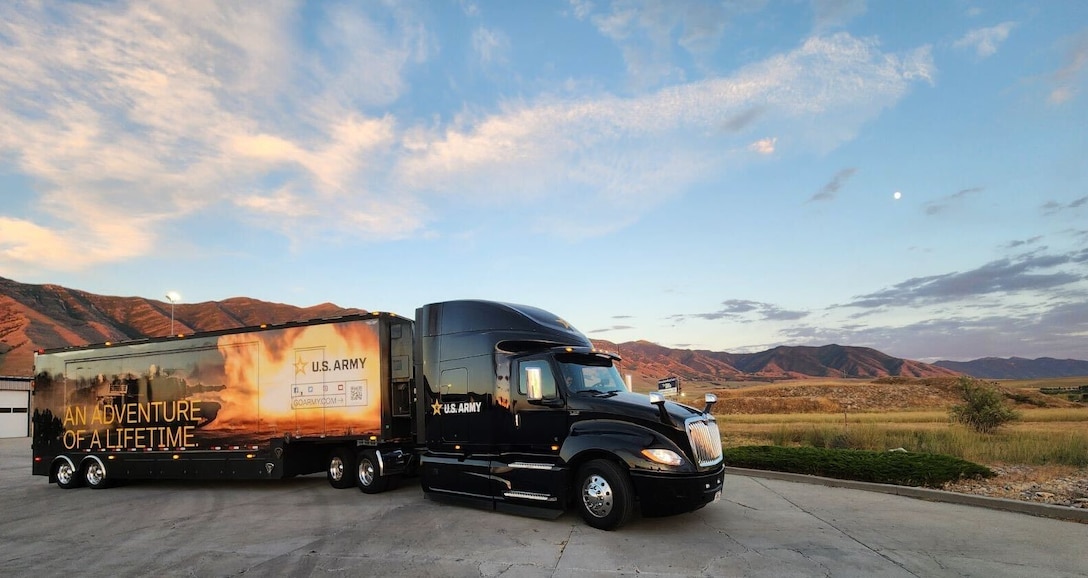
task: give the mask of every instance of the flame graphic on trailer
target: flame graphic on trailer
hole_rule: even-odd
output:
[[[36,358],[34,432],[36,448],[49,451],[187,448],[196,449],[232,445],[253,446],[279,436],[352,436],[380,434],[380,390],[382,370],[378,319],[362,319],[166,341],[59,351]]]
[[[273,331],[221,336],[218,343],[228,387],[221,393],[223,400],[218,419],[207,427],[256,429],[261,434],[284,432],[296,435],[348,435],[380,431],[380,405],[379,401],[380,369],[378,328],[375,320],[365,322],[317,325],[289,328]]]

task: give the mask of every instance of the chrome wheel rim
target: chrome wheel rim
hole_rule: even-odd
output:
[[[73,480],[75,472],[73,467],[65,461],[58,466],[56,474],[57,481],[61,484],[66,485],[70,484]]]
[[[365,459],[359,463],[359,481],[363,486],[368,487],[374,483],[375,477],[375,469],[370,461]]]
[[[331,479],[335,481],[339,481],[343,479],[344,473],[344,463],[340,457],[336,456],[331,460],[328,472]]]
[[[94,486],[101,484],[105,477],[104,467],[96,463],[93,463],[88,466],[86,477],[88,483]]]
[[[606,516],[612,511],[613,505],[613,493],[608,481],[599,475],[593,474],[584,481],[582,488],[582,495],[583,503],[587,511],[595,517],[602,518]]]

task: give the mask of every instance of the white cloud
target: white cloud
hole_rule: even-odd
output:
[[[754,142],[749,145],[748,149],[754,152],[765,155],[769,155],[775,153],[777,138],[775,137],[769,137]]]
[[[35,183],[41,195],[33,216],[5,222],[0,267],[79,268],[124,259],[156,250],[156,231],[164,220],[177,220],[214,206],[251,206],[258,199],[277,199],[277,193],[249,194],[270,172],[289,182],[277,184],[334,217],[346,214],[370,220],[369,235],[410,232],[423,225],[419,215],[406,213],[402,203],[375,202],[372,197],[379,193],[358,186],[391,146],[395,123],[389,116],[368,116],[362,110],[389,104],[405,89],[400,70],[426,48],[418,29],[404,28],[392,38],[363,15],[332,4],[316,49],[299,45],[290,24],[295,18],[293,3],[225,4],[214,2],[138,2],[130,4],[70,5],[61,11],[30,5],[0,5],[0,34],[6,43],[0,71],[0,156]],[[287,231],[294,230],[285,215],[278,223]],[[21,240],[9,231],[27,233]],[[300,217],[309,213],[294,206]]]
[[[1088,68],[1088,28],[1085,28],[1075,35],[1062,41],[1066,46],[1065,64],[1053,74],[1054,87],[1049,95],[1048,102],[1057,105],[1073,100],[1079,91],[1078,84],[1082,83],[1086,77],[1084,73]]]
[[[482,64],[486,65],[506,63],[510,48],[510,39],[501,31],[479,27],[472,33],[472,46]]]
[[[239,212],[216,217],[271,228],[299,243],[309,235],[331,238],[389,239],[431,234],[425,229],[439,216],[434,207],[448,202],[523,205],[547,198],[529,225],[560,234],[597,235],[632,223],[692,184],[744,161],[754,132],[788,138],[792,149],[826,150],[851,138],[861,125],[900,99],[915,81],[933,76],[928,47],[904,55],[881,53],[876,44],[843,34],[809,39],[794,50],[751,65],[727,77],[680,83],[629,99],[607,94],[570,99],[540,98],[508,101],[493,111],[467,110],[451,122],[397,118],[390,111],[407,89],[404,68],[426,57],[432,43],[416,19],[400,13],[389,31],[345,5],[331,5],[313,46],[300,41],[289,23],[297,20],[293,4],[141,3],[67,6],[59,22],[40,9],[0,5],[5,51],[0,68],[0,159],[34,183],[40,198],[31,214],[5,218],[0,240],[0,269],[89,267],[155,252],[163,226],[208,210],[237,207]],[[694,46],[719,33],[688,24],[682,29]],[[763,140],[754,150],[766,154],[774,150],[775,140]],[[631,24],[615,11],[615,35]],[[649,12],[635,28],[650,29]]]
[[[398,165],[400,181],[409,189],[435,191],[485,203],[510,202],[511,197],[569,199],[585,207],[621,200],[619,221],[644,214],[660,203],[682,192],[686,186],[721,169],[723,151],[748,148],[747,136],[717,129],[757,105],[764,112],[745,128],[770,129],[809,149],[826,150],[850,139],[862,124],[902,97],[915,80],[932,79],[933,67],[928,47],[902,56],[881,53],[874,43],[839,34],[828,38],[811,38],[796,50],[748,67],[727,78],[712,79],[669,87],[640,97],[622,98],[611,96],[568,101],[512,102],[502,112],[478,117],[462,116],[451,126],[430,130],[416,129],[405,146],[413,152]],[[564,215],[567,220],[596,219],[596,214],[588,210],[581,215]],[[540,210],[540,220],[556,220],[554,212]]]
[[[974,49],[979,57],[986,58],[996,53],[1000,44],[1005,41],[1017,23],[1011,22],[1005,22],[995,26],[971,30],[952,44],[957,48]]]
[[[697,60],[716,48],[730,20],[732,10],[748,9],[740,5],[732,6],[695,0],[614,0],[609,6],[608,12],[592,15],[593,5],[575,4],[576,14],[591,21],[602,35],[616,43],[623,55],[631,81],[636,87],[653,87],[669,81],[676,82],[685,80],[683,70],[673,64],[674,32],[676,36],[675,45]]]

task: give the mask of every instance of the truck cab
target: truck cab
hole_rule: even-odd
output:
[[[709,394],[702,410],[669,401],[656,394],[646,395],[629,392],[617,367],[618,356],[595,349],[587,337],[557,316],[535,307],[483,301],[453,301],[428,305],[417,310],[415,350],[419,438],[426,441],[420,463],[423,490],[431,497],[448,496],[477,501],[495,509],[559,516],[568,507],[576,508],[589,525],[604,529],[618,528],[638,510],[645,516],[666,515],[697,510],[720,496],[724,473],[720,435],[710,408],[715,399]]]

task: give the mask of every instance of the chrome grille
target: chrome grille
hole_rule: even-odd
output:
[[[717,423],[712,416],[689,418],[686,423],[687,434],[699,467],[706,467],[718,464],[723,458],[721,439]]]

